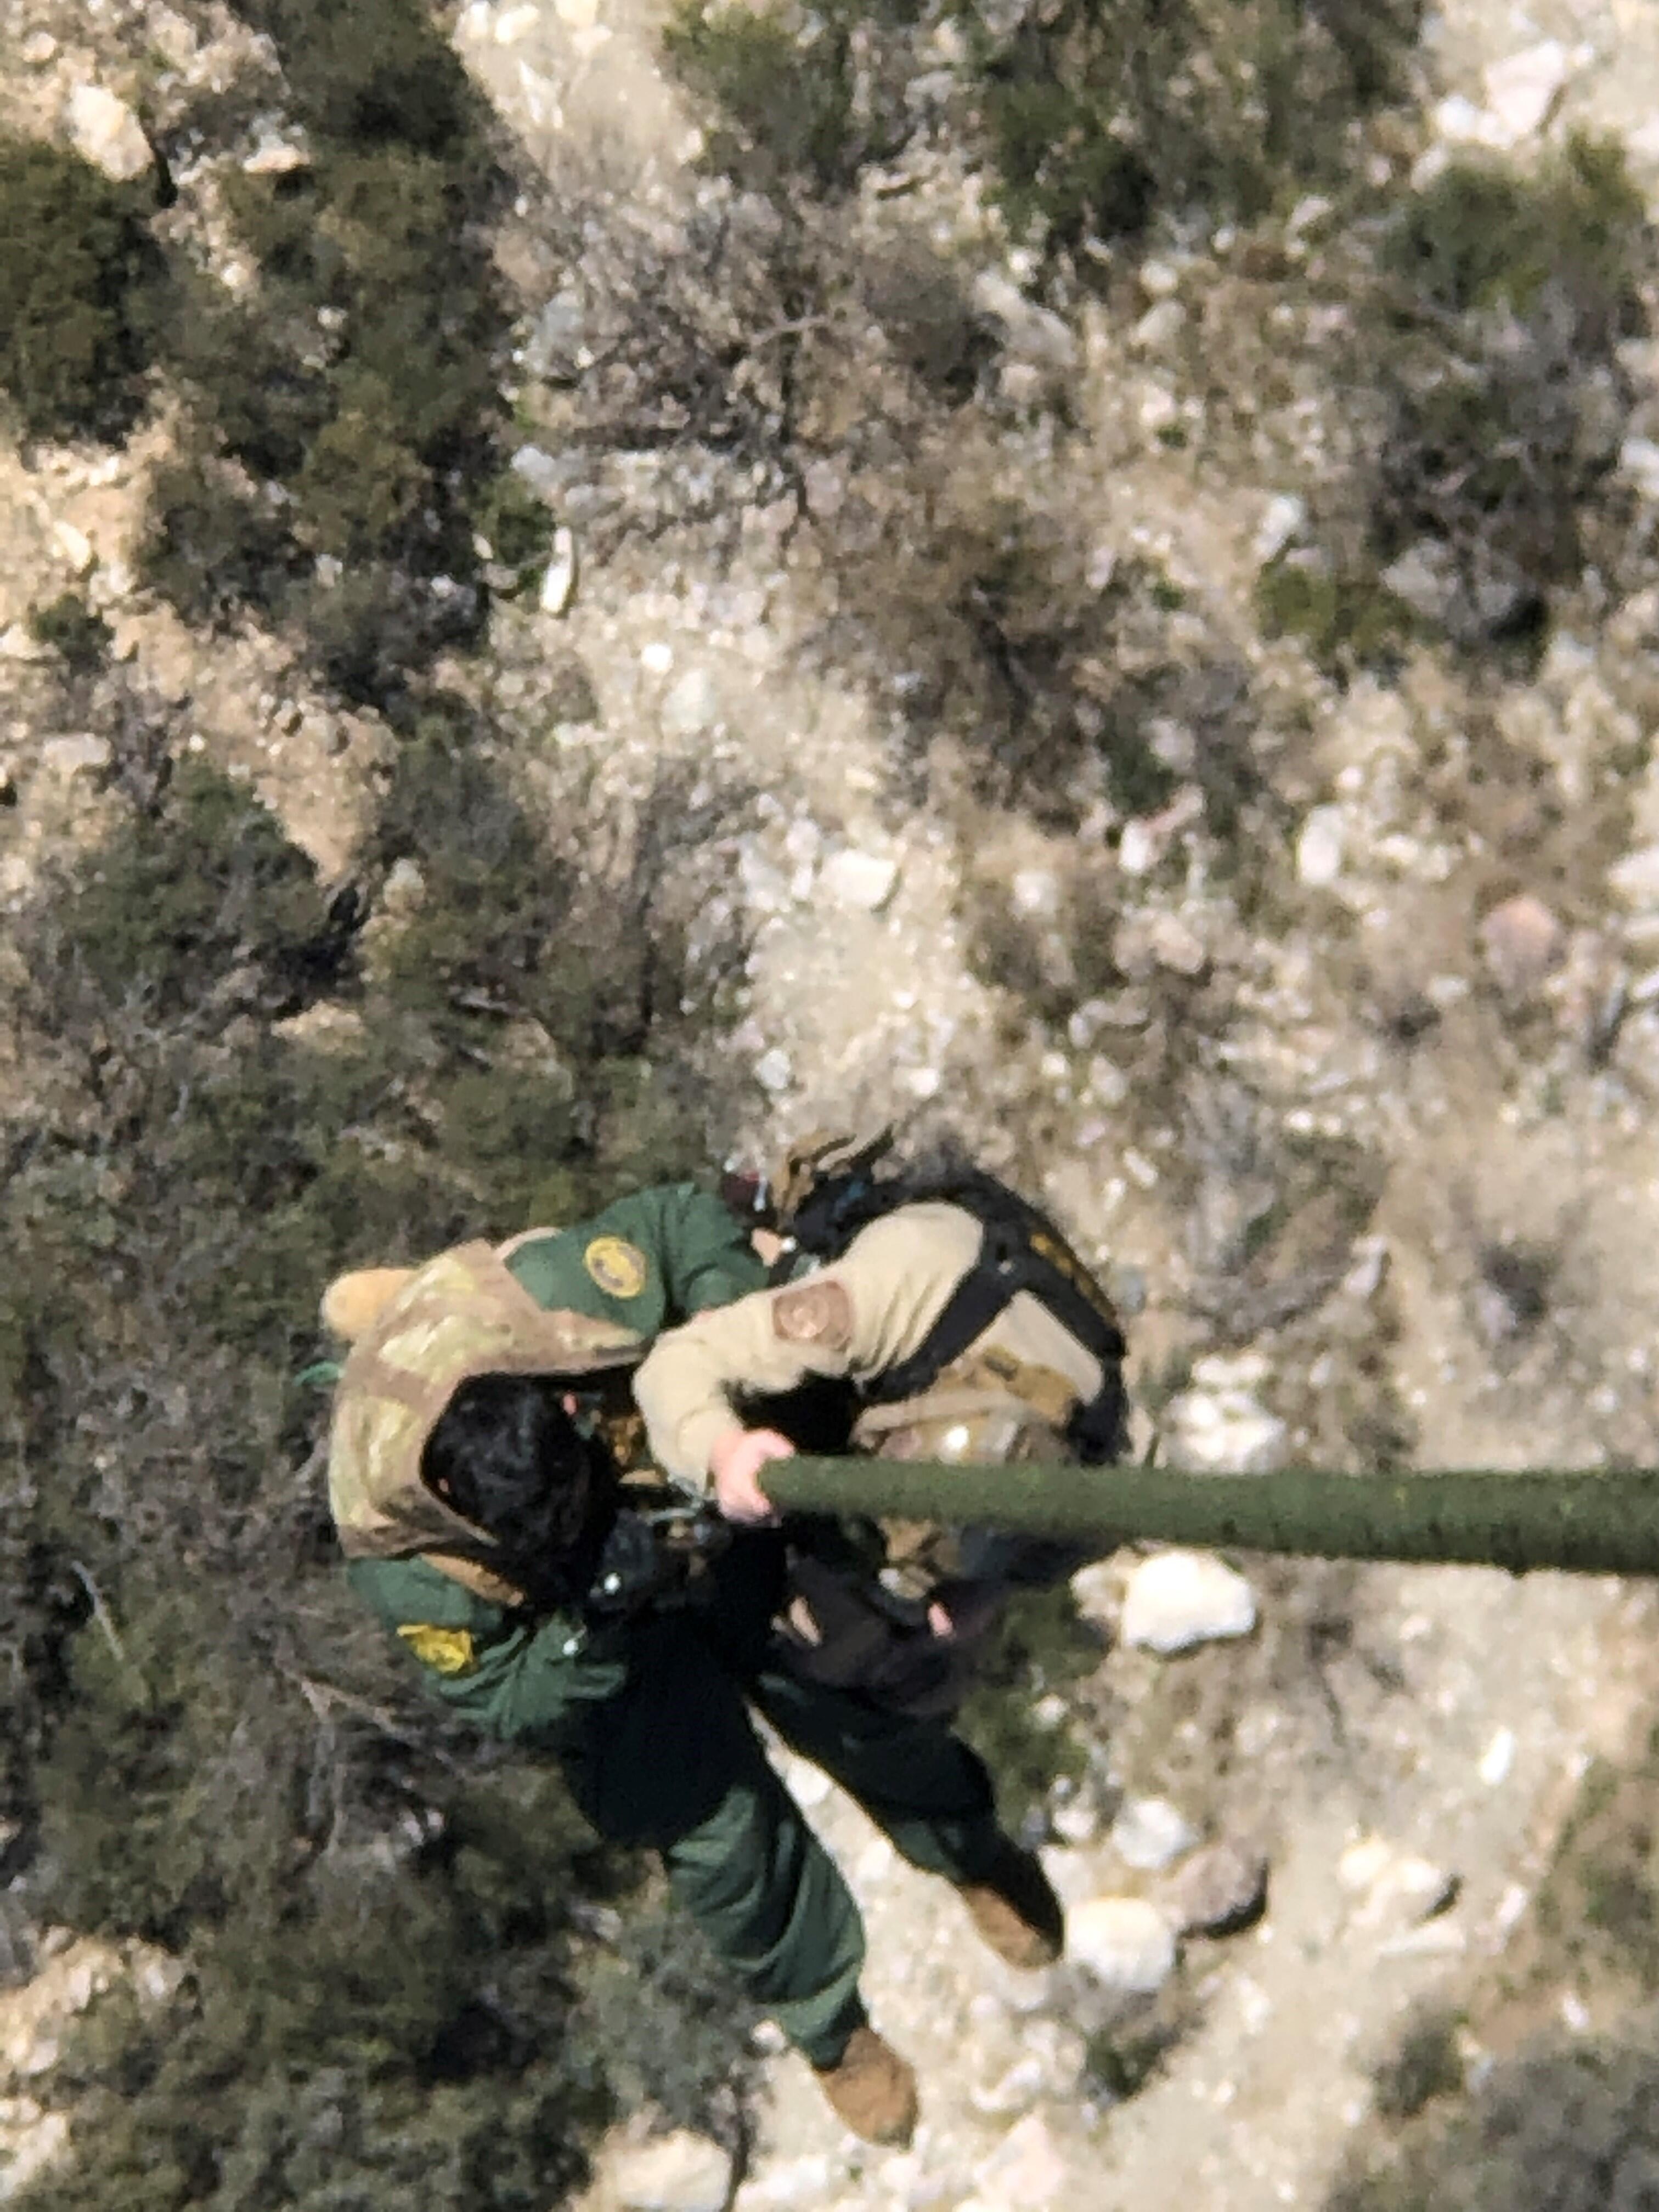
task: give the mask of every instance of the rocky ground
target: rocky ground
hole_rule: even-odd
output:
[[[716,896],[751,938],[736,1041],[759,1099],[730,1151],[764,1158],[781,1131],[898,1120],[915,1142],[946,1127],[1046,1193],[1130,1308],[1142,1437],[1197,1468],[1360,1460],[1383,1437],[1426,1467],[1652,1462],[1658,1426],[1650,1340],[1659,1071],[1659,593],[1578,600],[1559,623],[1538,675],[1480,700],[1443,656],[1416,651],[1396,683],[1337,685],[1255,626],[1255,575],[1300,527],[1319,454],[1322,327],[1281,329],[1285,377],[1249,430],[1193,333],[1237,282],[1224,239],[1177,240],[1143,267],[1135,319],[1088,307],[1073,331],[1030,304],[966,183],[945,165],[915,180],[922,205],[972,255],[1014,398],[1061,375],[1086,438],[1058,450],[1041,416],[1010,413],[987,452],[1030,498],[1066,504],[1103,596],[1129,574],[1164,579],[1175,650],[1243,671],[1276,836],[1243,872],[1204,818],[1205,728],[1162,732],[1176,795],[1131,820],[1101,800],[1060,823],[993,792],[948,741],[919,763],[895,738],[904,681],[834,559],[835,528],[878,488],[858,458],[815,466],[800,513],[756,504],[720,544],[697,522],[614,543],[570,501],[571,568],[532,604],[501,608],[486,664],[456,674],[544,743],[550,774],[581,759],[624,801],[673,761],[749,795]],[[909,2153],[866,2153],[832,2124],[796,2060],[775,2057],[763,2132],[736,2205],[985,2212],[1135,2202],[1240,2212],[1320,2203],[1352,2138],[1370,2123],[1374,2069],[1413,2006],[1457,1992],[1515,1937],[1591,1757],[1627,1758],[1644,1737],[1655,1693],[1650,1594],[1611,1582],[1454,1571],[1256,1569],[1253,1595],[1195,1586],[1192,1649],[1156,1651],[1131,1615],[1141,1561],[1126,1552],[1079,1583],[1107,1646],[1098,1674],[1054,1718],[1090,1741],[1087,1778],[1052,1809],[1046,1856],[1073,1916],[1072,1960],[1024,1980],[977,1952],[956,1900],[907,1869],[820,1776],[790,1770],[867,1909],[873,2016],[921,2071],[925,2121]],[[311,691],[273,639],[206,647],[132,585],[133,533],[165,422],[113,458],[0,452],[0,682],[13,702],[0,763],[0,895],[20,901],[44,852],[96,821],[102,741],[34,720],[29,608],[78,578],[147,685],[189,706],[190,744],[252,781],[331,877],[343,871],[384,732]],[[633,0],[473,1],[454,20],[455,46],[527,154],[555,182],[601,158],[648,222],[679,222],[699,194],[697,119],[657,61],[655,11]],[[1401,153],[1401,189],[1462,143],[1516,148],[1583,120],[1621,132],[1659,220],[1659,16],[1640,0],[1508,8],[1451,0],[1430,27],[1423,137]],[[92,132],[118,162],[121,123],[76,93],[122,79],[114,10],[8,8],[5,89],[42,130]],[[28,2098],[48,2018],[84,2002],[111,1962],[73,1947],[0,2005],[0,2196],[15,2191],[62,2132]],[[714,2145],[614,2142],[591,2207],[720,2207],[734,2179]],[[228,20],[216,40],[153,7],[146,32],[192,84],[241,65]],[[527,217],[509,252],[527,286],[526,352],[571,313]],[[1051,1019],[1018,979],[1084,969],[1098,939],[1123,978]],[[1113,2083],[1103,2053],[1166,2045],[1145,2084]],[[1626,464],[1640,496],[1659,505],[1659,465],[1632,439]],[[822,640],[851,610],[854,644],[828,662]],[[1650,383],[1659,436],[1659,353],[1632,360]],[[556,465],[527,436],[524,471]]]

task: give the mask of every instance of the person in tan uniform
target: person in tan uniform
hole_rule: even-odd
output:
[[[754,1419],[756,1407],[815,1382],[838,1382],[851,1389],[850,1446],[888,1457],[982,1462],[1071,1457],[1097,1465],[1119,1457],[1124,1446],[1123,1339],[1109,1299],[1051,1222],[994,1180],[968,1168],[876,1182],[866,1153],[854,1156],[853,1172],[802,1180],[809,1195],[783,1212],[782,1281],[662,1334],[634,1379],[654,1458],[674,1479],[706,1487],[728,1520],[754,1525],[774,1517],[759,1477],[767,1463],[795,1449],[783,1419]],[[891,1599],[890,1637],[872,1634],[859,1576],[833,1577],[809,1556],[798,1561],[791,1621],[806,1671],[861,1686],[914,1710],[948,1711],[964,1689],[973,1653],[1015,1586],[1052,1583],[1083,1561],[1075,1547],[980,1529],[943,1530],[888,1523],[882,1583]]]

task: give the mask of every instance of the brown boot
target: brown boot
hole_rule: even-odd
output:
[[[1036,1857],[1008,1841],[984,1882],[962,1885],[961,1892],[981,1938],[1008,1965],[1024,1971],[1051,1966],[1060,1957],[1064,1943],[1064,1911]]]
[[[872,2143],[902,2147],[909,2143],[919,2111],[914,2069],[872,2028],[862,2025],[855,2030],[837,2064],[814,2069],[826,2098],[843,2124],[854,2134]]]

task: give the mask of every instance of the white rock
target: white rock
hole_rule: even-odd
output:
[[[1267,1473],[1285,1464],[1290,1434],[1285,1422],[1262,1407],[1247,1391],[1236,1390],[1182,1392],[1165,1410],[1165,1421],[1175,1465],[1195,1472]]]
[[[1088,1097],[1100,1106],[1109,1109],[1121,1105],[1128,1095],[1129,1083],[1122,1070],[1103,1054],[1094,1054],[1087,1064],[1086,1091]]]
[[[58,52],[58,42],[51,33],[41,28],[27,35],[18,50],[20,60],[27,66],[32,68],[44,67],[56,57]]]
[[[755,1078],[763,1089],[773,1095],[780,1094],[787,1088],[793,1079],[793,1066],[789,1055],[781,1048],[775,1047],[763,1053],[755,1066]]]
[[[537,27],[540,21],[540,8],[526,0],[526,3],[507,8],[495,16],[493,38],[499,46],[507,46],[517,43]]]
[[[1160,350],[1169,346],[1178,335],[1187,321],[1187,310],[1176,298],[1165,298],[1157,302],[1142,315],[1131,329],[1129,335],[1131,344],[1142,350]]]
[[[1492,64],[1483,72],[1486,109],[1500,127],[1505,143],[1511,145],[1540,128],[1587,50],[1571,52],[1558,40],[1551,40]]]
[[[573,533],[567,526],[560,526],[555,532],[552,543],[552,555],[540,586],[539,605],[543,612],[554,617],[562,616],[571,602],[576,579],[576,555]],[[534,481],[525,470],[520,471],[530,481]]]
[[[974,2181],[986,2204],[998,2208],[998,2212],[1044,2212],[1044,2208],[1066,2202],[1072,2195],[1070,2168],[1054,2142],[1045,2121],[1040,2114],[1031,2113],[1016,2123],[991,2154],[975,2170]]]
[[[50,738],[40,748],[41,766],[49,772],[67,779],[82,773],[95,773],[109,767],[112,752],[107,741],[91,734],[79,734]]]
[[[244,173],[255,176],[288,173],[310,165],[310,156],[304,148],[293,143],[273,138],[264,142],[241,162]]]
[[[1170,264],[1153,258],[1142,262],[1137,273],[1138,282],[1151,298],[1159,300],[1169,297],[1178,290],[1181,280],[1178,270]]]
[[[831,854],[823,864],[819,878],[823,891],[832,902],[846,909],[872,912],[878,910],[891,893],[897,876],[897,864],[893,859],[846,848]]]
[[[1210,1553],[1176,1550],[1158,1554],[1142,1562],[1131,1574],[1124,1596],[1120,1631],[1126,1644],[1169,1655],[1211,1641],[1248,1635],[1256,1624],[1257,1608],[1249,1582]]]
[[[52,525],[52,538],[57,549],[67,564],[76,575],[84,574],[91,566],[94,557],[93,546],[86,533],[67,520],[59,520]]]
[[[721,2212],[731,2191],[731,2160],[724,2148],[711,2140],[686,2130],[677,2130],[642,2144],[617,2144],[601,2154],[599,2164],[617,2201],[631,2212]]]
[[[1659,904],[1659,842],[1640,848],[1608,869],[1607,879],[1612,889],[1628,904],[1638,909],[1649,909]]]
[[[1512,1729],[1504,1726],[1496,1731],[1480,1762],[1478,1770],[1482,1781],[1490,1786],[1497,1786],[1505,1780],[1512,1770],[1516,1747],[1516,1735]]]
[[[1152,438],[1173,427],[1179,418],[1180,408],[1175,394],[1166,386],[1149,380],[1143,382],[1139,389],[1137,415],[1142,431]]]
[[[1326,887],[1334,883],[1340,875],[1346,849],[1346,825],[1343,810],[1339,805],[1327,805],[1313,808],[1304,819],[1297,836],[1296,855],[1298,880],[1311,887]]]
[[[153,157],[137,115],[124,101],[101,86],[78,85],[70,94],[67,114],[69,133],[77,153],[114,181],[131,181],[151,169]]]
[[[1264,564],[1274,560],[1306,522],[1305,501],[1293,495],[1281,494],[1269,497],[1252,540],[1251,551],[1256,562]]]
[[[1099,1816],[1092,1802],[1085,1797],[1077,1797],[1055,1807],[1049,1814],[1049,1825],[1063,1844],[1079,1848],[1094,1841],[1098,1833]]]
[[[720,720],[720,701],[714,682],[707,669],[694,666],[679,678],[664,698],[661,709],[661,724],[667,735],[685,738],[708,734]]]
[[[1338,1862],[1338,1879],[1343,1887],[1361,1899],[1352,1916],[1355,1927],[1399,1931],[1413,1928],[1443,1911],[1458,1893],[1458,1877],[1416,1854],[1401,1851],[1383,1838],[1367,1835],[1347,1847]]]
[[[1630,478],[1643,498],[1650,501],[1659,502],[1659,441],[1642,437],[1631,437],[1625,441],[1620,448],[1619,466],[1621,472]]]
[[[1122,1579],[1109,1560],[1102,1560],[1084,1567],[1071,1577],[1069,1588],[1082,1619],[1113,1628],[1117,1621],[1122,1591]]]
[[[1110,1841],[1119,1857],[1127,1864],[1141,1871],[1160,1871],[1194,1847],[1200,1836],[1176,1808],[1165,1799],[1153,1798],[1126,1798],[1111,1826]]]
[[[1154,1905],[1139,1898],[1097,1897],[1079,1906],[1066,1917],[1066,1956],[1106,1987],[1124,1994],[1152,1994],[1162,1987],[1175,1968],[1176,1951],[1176,1938],[1168,1920]]]
[[[648,673],[659,677],[666,675],[675,664],[672,647],[662,641],[652,641],[641,650],[640,659],[642,665]]]
[[[27,625],[21,623],[14,623],[0,632],[0,659],[22,662],[38,661],[48,658],[50,649],[35,638]]]
[[[1012,902],[1017,912],[1031,918],[1050,919],[1057,913],[1059,905],[1059,883],[1054,872],[1048,869],[1031,868],[1017,871],[1012,878],[1011,886]]]

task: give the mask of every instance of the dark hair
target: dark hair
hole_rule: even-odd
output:
[[[614,1510],[614,1474],[603,1446],[583,1435],[562,1402],[565,1387],[556,1376],[488,1374],[461,1383],[428,1437],[422,1454],[422,1478],[428,1486],[495,1540],[482,1555],[541,1603],[568,1601],[581,1596]]]

